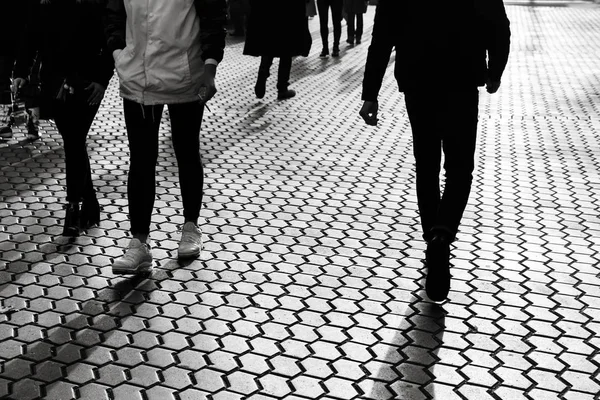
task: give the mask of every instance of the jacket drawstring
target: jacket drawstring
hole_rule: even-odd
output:
[[[142,113],[142,117],[145,121],[146,116],[145,118],[145,108],[143,104],[140,104],[141,109]]]

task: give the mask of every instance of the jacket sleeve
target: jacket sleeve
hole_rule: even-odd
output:
[[[25,34],[20,44],[14,67],[14,74],[15,78],[28,78],[31,72],[37,54],[42,41],[39,35],[41,33],[38,28],[40,25],[38,18],[40,17],[39,2],[33,1],[28,1],[25,12],[26,12],[25,23]]]
[[[200,21],[200,32],[202,48],[202,58],[205,62],[208,59],[214,59],[219,62],[223,60],[226,34],[227,12],[227,5],[225,0],[195,0],[195,5]]]
[[[398,14],[397,16],[398,9],[396,5],[400,1],[396,0],[381,0],[377,7],[374,24],[371,43],[369,47],[364,76],[362,98],[363,101],[376,101],[388,66],[392,50],[395,44],[395,31],[397,28]]]
[[[106,38],[107,46],[110,56],[116,50],[126,48],[126,22],[127,16],[123,0],[108,0],[103,17],[104,30]]]
[[[483,10],[483,20],[485,32],[486,47],[488,54],[488,76],[491,81],[500,81],[508,60],[510,49],[510,23],[505,10],[502,0],[494,0],[493,2],[489,2],[487,8]]]

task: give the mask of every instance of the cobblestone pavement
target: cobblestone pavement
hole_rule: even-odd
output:
[[[440,305],[430,303],[424,294],[423,245],[419,237],[410,133],[401,95],[397,93],[390,69],[381,97],[382,113],[379,128],[366,127],[357,116],[367,41],[353,48],[343,46],[341,59],[319,59],[318,20],[311,20],[314,40],[310,57],[294,61],[292,85],[300,94],[294,99],[278,103],[272,75],[264,101],[254,99],[253,86],[259,60],[241,56],[242,42],[231,39],[219,76],[219,93],[205,119],[202,136],[206,178],[205,205],[201,214],[206,243],[201,259],[181,265],[175,262],[181,206],[167,124],[163,127],[157,177],[159,185],[153,231],[155,266],[152,276],[126,279],[112,275],[110,265],[128,241],[125,191],[127,147],[120,103],[113,81],[88,141],[104,217],[101,226],[72,241],[61,238],[64,168],[60,137],[48,124],[41,140],[28,145],[22,131],[0,146],[0,397],[6,399],[177,400],[282,399],[600,399],[600,270],[600,137],[599,97],[600,81],[600,7],[507,7],[513,30],[512,54],[500,93],[494,96],[481,93],[480,138],[474,189],[454,251],[451,299]],[[431,107],[444,107],[432,92]],[[367,15],[368,35],[374,10]]]

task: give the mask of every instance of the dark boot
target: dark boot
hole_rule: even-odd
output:
[[[451,277],[449,269],[450,247],[451,240],[445,235],[440,233],[434,235],[432,239],[428,244],[426,252],[426,264],[428,271],[425,285],[427,296],[433,301],[439,302],[445,300],[449,293]]]
[[[261,99],[265,96],[266,90],[266,82],[269,75],[268,73],[266,74],[260,71],[259,72],[256,83],[255,88],[255,94],[257,98]]]
[[[339,44],[335,44],[332,51],[332,57],[339,57],[340,53]]]
[[[69,202],[66,207],[66,212],[65,216],[63,232],[63,236],[74,237],[79,236],[79,228],[80,224],[79,222],[80,216],[79,203]]]
[[[278,100],[283,100],[291,98],[295,96],[296,94],[296,92],[294,90],[290,89],[286,89],[278,92]]]
[[[80,227],[83,229],[87,229],[100,224],[100,205],[95,197],[88,200],[84,200],[82,204],[80,216]]]

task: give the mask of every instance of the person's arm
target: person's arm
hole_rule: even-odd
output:
[[[359,114],[367,124],[373,126],[377,125],[378,119],[378,102],[377,100],[388,65],[392,50],[395,44],[395,29],[397,26],[399,14],[398,0],[382,0],[377,7],[373,30],[371,43],[369,47],[364,76],[363,83],[362,99],[364,102]]]
[[[495,92],[498,88],[500,84],[501,78],[507,63],[510,50],[510,24],[502,0],[495,0],[489,3],[482,11],[483,24],[485,43],[488,54],[488,84],[490,84],[492,89],[491,93]]]
[[[202,58],[206,65],[215,65],[222,61],[224,54],[227,18],[227,4],[225,0],[195,0],[195,5],[200,21],[200,36],[202,48]]]
[[[126,24],[127,16],[123,0],[108,0],[103,17],[104,31],[109,52],[115,58],[116,52],[120,51],[126,47]]]
[[[377,100],[388,65],[392,50],[395,44],[396,29],[398,28],[399,10],[397,4],[398,0],[381,0],[377,8],[374,23],[371,43],[369,47],[363,82],[362,100],[374,102]]]

